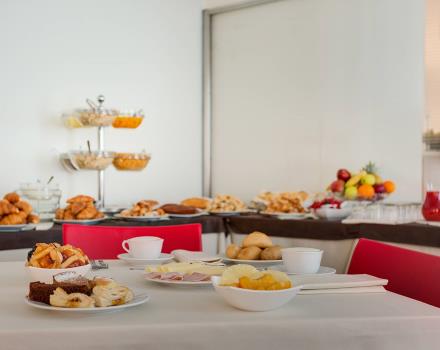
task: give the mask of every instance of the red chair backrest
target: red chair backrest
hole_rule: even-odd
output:
[[[92,226],[73,224],[64,224],[62,228],[64,244],[71,244],[80,248],[92,259],[116,259],[118,255],[126,252],[122,249],[121,242],[132,237],[145,236],[156,236],[164,239],[162,253],[169,253],[176,249],[183,249],[193,251],[202,251],[201,224],[191,224],[167,226],[138,226],[134,227],[122,226]]]
[[[439,307],[440,307],[440,256],[432,255],[398,247],[367,239],[360,239],[354,251],[348,270],[348,274],[361,274],[366,273],[381,278],[388,279],[387,290]]]

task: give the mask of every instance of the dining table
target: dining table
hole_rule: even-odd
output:
[[[238,310],[227,304],[215,291],[212,286],[186,286],[166,285],[145,281],[142,269],[132,269],[122,261],[108,260],[108,269],[91,271],[90,274],[111,277],[130,288],[136,293],[146,293],[151,297],[147,303],[127,309],[92,313],[76,313],[37,309],[25,303],[29,284],[24,262],[0,262],[0,350],[16,349],[37,350],[64,349],[132,349],[250,349],[254,350],[301,349],[339,349],[422,350],[438,349],[440,342],[440,309],[388,291],[380,293],[352,293],[299,295],[279,309],[266,312],[251,312]]]

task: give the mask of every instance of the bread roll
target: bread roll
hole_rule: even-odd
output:
[[[205,210],[207,209],[210,203],[210,200],[205,198],[193,197],[194,198],[189,198],[182,201],[181,202],[180,204],[183,205],[193,207],[200,209]]]
[[[231,244],[227,247],[226,252],[226,256],[231,259],[236,259],[241,249],[240,247],[235,244]]]
[[[260,256],[260,254],[262,250],[258,247],[254,246],[249,246],[251,247],[242,248],[238,254],[237,257],[237,259],[242,260],[258,260]]]
[[[251,233],[244,238],[242,243],[242,247],[246,247],[255,246],[261,248],[267,248],[272,246],[273,244],[270,238],[265,234],[264,233],[255,231],[256,232]]]
[[[266,248],[261,252],[260,257],[261,260],[280,260],[281,258],[281,250],[280,246],[276,245],[271,247]]]

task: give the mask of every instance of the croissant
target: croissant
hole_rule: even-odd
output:
[[[97,212],[97,210],[94,206],[93,203],[89,203],[89,205],[79,213],[77,214],[76,218],[79,220],[85,220],[92,219],[96,216]]]
[[[88,203],[86,202],[73,202],[70,206],[71,211],[74,216],[78,215],[78,214],[86,208]]]
[[[38,216],[34,214],[30,214],[27,218],[27,223],[32,224],[37,224],[41,221],[40,220],[39,216]]]
[[[19,210],[13,205],[6,200],[0,200],[0,216],[5,215],[14,214],[19,212]]]
[[[19,202],[15,203],[15,207],[16,207],[21,210],[25,212],[26,214],[30,214],[31,213],[33,209],[31,205],[27,202],[23,201],[17,201]]]
[[[12,204],[13,204],[20,201],[20,198],[18,194],[14,192],[12,192],[5,195],[4,198],[6,200]]]
[[[26,221],[18,214],[9,214],[11,215],[4,216],[0,221],[0,225],[17,225],[24,224]]]

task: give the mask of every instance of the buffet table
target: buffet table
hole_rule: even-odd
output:
[[[46,350],[63,348],[88,349],[232,349],[295,349],[393,349],[437,349],[440,341],[440,309],[391,293],[300,295],[283,307],[274,311],[257,313],[240,311],[229,306],[209,287],[175,287],[152,284],[143,280],[141,271],[131,271],[121,262],[111,261],[109,270],[103,270],[99,274],[109,276],[139,292],[147,292],[151,298],[145,305],[121,311],[97,314],[75,314],[35,309],[25,304],[23,300],[28,288],[22,262],[0,263],[0,278],[2,285],[0,292],[0,309],[3,315],[0,319],[1,350],[23,349]]]

